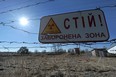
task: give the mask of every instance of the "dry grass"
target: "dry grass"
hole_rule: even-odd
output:
[[[64,55],[43,55],[37,56],[33,55],[29,56],[6,56],[0,57],[0,77],[115,77],[116,75],[116,58],[96,58],[84,56],[71,55],[67,54],[62,54]]]

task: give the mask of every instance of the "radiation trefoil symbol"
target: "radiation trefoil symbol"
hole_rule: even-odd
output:
[[[62,32],[60,30],[52,18],[49,20],[49,21],[41,34],[43,35],[48,34],[58,34]]]

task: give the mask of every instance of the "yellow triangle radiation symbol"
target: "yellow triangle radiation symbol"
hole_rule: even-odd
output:
[[[59,29],[53,19],[51,18],[46,26],[43,31],[42,34],[56,34],[61,33],[60,29]]]

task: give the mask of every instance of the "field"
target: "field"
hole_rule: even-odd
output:
[[[61,54],[63,55],[26,55],[4,56],[0,56],[0,77],[116,77],[116,59],[115,57],[111,58],[101,57],[103,58],[97,57],[82,56],[66,54]]]

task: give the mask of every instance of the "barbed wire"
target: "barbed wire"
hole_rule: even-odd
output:
[[[116,5],[110,5],[108,6],[102,6],[98,8],[111,8],[116,7]]]
[[[36,33],[32,32],[22,29],[16,27],[11,25],[7,25],[4,23],[0,23],[2,26],[6,26],[11,28],[17,30],[30,34],[36,34],[36,35],[40,33]]]
[[[115,40],[116,42],[116,39],[111,39],[110,41],[98,43],[95,42],[91,43],[86,44],[88,43],[74,43],[70,44],[72,43],[68,44],[70,43],[66,44],[60,44],[60,46],[74,45],[78,45],[82,47],[86,47],[92,49],[96,48],[91,45],[96,44],[109,44],[115,42],[116,44]],[[15,44],[41,44],[37,42],[24,42],[10,41],[11,42],[7,41],[0,41],[0,43],[4,43]],[[23,46],[13,47],[2,46],[1,48],[0,46],[0,49],[4,49],[8,51],[8,52],[12,51],[9,49],[17,49],[18,47],[18,49],[22,47]],[[46,48],[53,47],[51,43],[51,46],[37,46],[29,47],[25,46],[28,48],[32,48],[30,49],[35,48]]]
[[[33,7],[31,6],[36,6],[42,4],[48,3],[56,0],[48,0],[46,1],[40,2],[28,5],[17,8],[8,10],[6,11],[0,12],[0,14],[2,14],[14,11],[19,10],[26,8]]]
[[[35,33],[31,32],[21,29],[18,28],[11,25],[6,25],[6,23],[1,22],[0,24],[4,26],[7,26],[12,28],[18,30],[25,32],[29,34],[38,34],[40,33]],[[97,42],[98,45],[99,44],[109,44],[116,43],[116,38],[109,40],[105,42],[101,42],[103,43],[100,42]],[[32,44],[38,44],[38,42],[29,43],[27,42],[18,42],[14,41],[10,42],[4,41],[0,41],[0,43],[11,43],[9,44],[15,43],[17,43],[21,44],[19,43]],[[91,42],[87,43],[83,43],[86,45],[91,45],[96,43],[96,42]],[[74,42],[75,45],[79,45],[77,44]],[[65,40],[69,41],[66,39],[65,39]]]
[[[22,10],[20,9],[27,8],[33,6],[40,5],[38,4],[43,4],[51,1],[55,1],[53,0],[49,0],[44,2],[39,2],[35,4],[28,5],[13,9],[2,12],[0,12],[0,14],[1,14],[13,11],[18,10]],[[19,30],[29,34],[39,34],[37,33],[31,32],[21,29],[18,28],[11,25],[7,25],[15,22],[17,21],[12,20],[14,21],[7,22],[9,23],[0,22],[0,25],[5,26],[11,27],[13,29]],[[112,39],[106,42],[100,43],[84,43],[82,44],[81,45],[82,46],[90,48],[95,48],[90,46],[90,45],[95,44],[107,44],[116,43],[116,39]],[[0,41],[0,43],[4,43],[15,44],[13,43],[18,44],[41,44],[37,42],[30,42],[32,43],[26,42],[22,42],[12,41],[8,42],[10,41]],[[53,47],[51,46],[46,46],[48,47],[44,46],[35,46],[33,47],[26,47],[29,48],[42,48]],[[116,7],[116,5],[111,5],[109,6],[103,6],[98,8],[111,8]],[[21,48],[19,47],[7,47],[4,46],[0,47],[1,48],[5,49],[9,51],[9,48],[14,48],[12,49],[17,48]],[[38,18],[34,18],[36,19],[28,19],[31,20],[41,20]],[[71,44],[62,44],[61,46],[66,46]],[[79,45],[81,44],[77,44],[72,44],[72,45]],[[4,1],[6,0],[1,0]],[[83,44],[84,44],[85,45],[83,45]]]
[[[100,9],[101,8],[111,8],[116,7],[116,5],[108,5],[110,6],[106,6],[96,7]],[[40,20],[40,18],[35,18],[33,19],[28,19],[31,20]],[[10,23],[12,23],[16,21],[17,20],[14,20],[10,21]],[[56,1],[54,0],[47,0],[50,1]],[[1,13],[1,12],[0,11],[0,13]]]
[[[18,2],[12,5],[4,6],[6,7],[1,7],[0,9],[8,8],[14,6],[24,4],[31,1],[32,0],[25,0],[27,1],[23,0],[25,1]],[[5,1],[7,0],[3,0],[1,1]]]
[[[8,52],[11,50],[7,47],[3,46],[1,46],[5,49],[9,51]]]
[[[0,41],[0,43],[4,43],[13,44],[41,44],[38,42],[23,42],[11,41]]]
[[[0,48],[1,49],[5,49],[9,50],[10,49],[14,49],[21,48],[21,46],[17,47],[11,47],[3,46],[1,47]],[[45,46],[36,46],[28,47],[27,45],[27,48],[48,48]],[[50,46],[49,45],[49,47],[50,47]]]
[[[28,5],[17,8],[8,10],[6,11],[0,12],[0,14],[2,14],[14,11],[19,10],[26,8],[33,7],[31,6],[36,6],[40,4],[44,4],[52,1],[56,1],[54,0],[49,0],[41,2],[40,2]],[[97,8],[111,8],[116,7],[116,5],[110,5],[108,6],[102,6]],[[1,0],[4,1],[6,0]]]
[[[104,8],[111,8],[116,7],[116,5],[108,5],[110,6],[105,6],[97,7],[97,9]],[[30,20],[40,20],[40,18],[35,18],[33,19],[27,19]],[[16,20],[12,20],[8,23],[12,23],[17,21]],[[50,1],[56,1],[54,0],[47,0]],[[1,13],[1,12],[0,11],[0,13]]]
[[[9,27],[13,29],[17,30],[30,34],[40,34],[38,33],[31,32],[23,29],[21,29],[11,25],[7,25],[13,22],[15,21],[12,21],[7,23],[1,22],[0,21],[0,25]]]
[[[78,45],[83,44],[87,45],[100,44],[107,44],[116,43],[116,39],[111,39],[111,40],[104,42],[97,42],[85,43],[87,42],[83,43],[72,43],[60,44],[61,46],[74,45]],[[13,44],[41,44],[43,43],[35,42],[23,42],[11,41],[0,41],[0,43],[4,43]],[[113,41],[112,42],[112,40],[113,40]],[[115,40],[115,41],[114,42],[114,40]]]
[[[7,25],[11,24],[15,22],[20,22],[17,20],[10,20],[7,22],[0,22],[0,25]],[[33,21],[40,20],[40,18],[30,18],[32,19],[28,19],[28,21]]]

